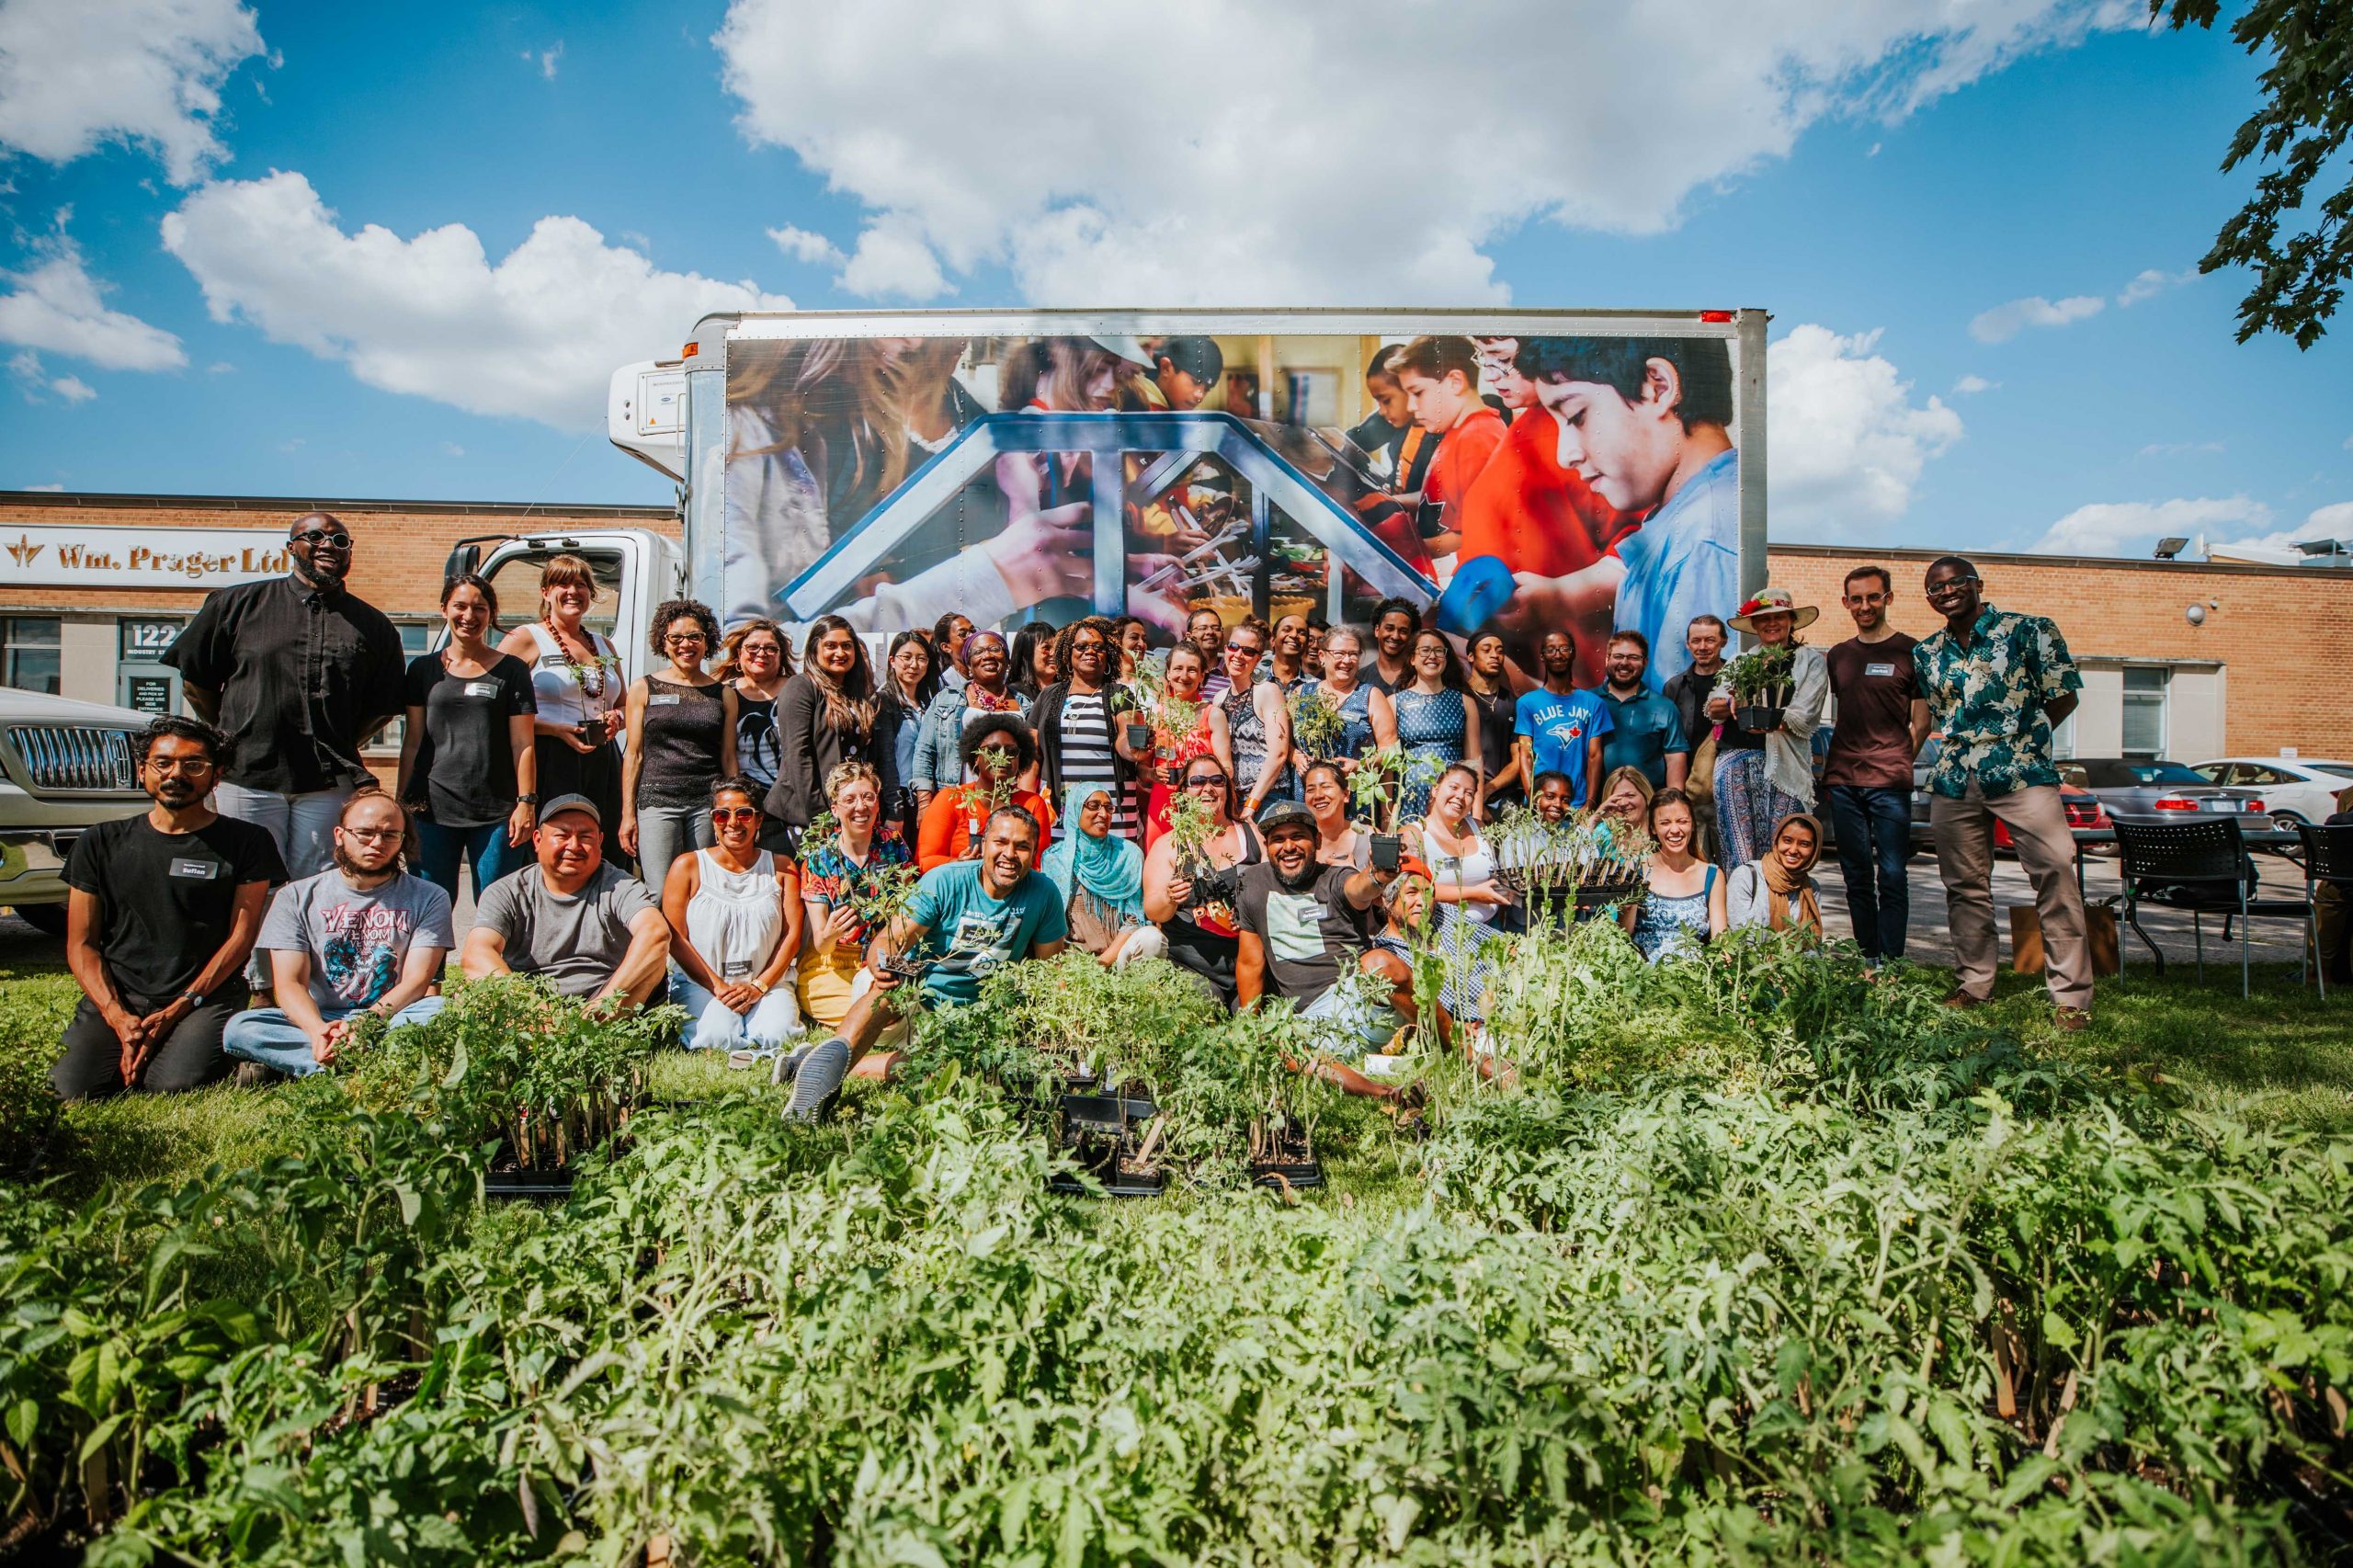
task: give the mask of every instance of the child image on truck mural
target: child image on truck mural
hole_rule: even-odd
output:
[[[1538,684],[1542,634],[1563,630],[1575,642],[1579,684],[1597,680],[1611,631],[1641,630],[1662,653],[1647,675],[1654,685],[1677,670],[1685,622],[1738,600],[1739,502],[1732,350],[1724,337],[1426,335],[1393,341],[1299,334],[1262,335],[732,337],[728,344],[723,595],[730,621],[767,616],[793,624],[836,613],[865,632],[926,625],[952,611],[983,627],[1132,614],[1175,642],[1196,609],[1212,608],[1228,625],[1291,614],[1358,620],[1388,597],[1420,604],[1457,643],[1486,626],[1505,634],[1516,690]],[[1372,402],[1400,388],[1430,461],[1399,465]]]

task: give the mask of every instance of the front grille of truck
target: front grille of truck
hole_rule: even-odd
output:
[[[138,787],[132,732],[109,727],[19,724],[7,727],[7,739],[24,764],[31,787],[41,791],[135,792]]]

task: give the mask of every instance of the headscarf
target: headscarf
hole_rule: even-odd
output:
[[[1065,790],[1065,835],[1046,852],[1041,869],[1059,889],[1065,904],[1079,886],[1111,911],[1138,922],[1144,920],[1142,899],[1143,856],[1136,845],[1113,832],[1096,838],[1080,827],[1081,812],[1089,797],[1112,791],[1100,782],[1068,785]]]
[[[1822,833],[1819,822],[1811,814],[1792,812],[1775,822],[1765,853],[1757,862],[1759,876],[1773,896],[1768,900],[1770,929],[1789,928],[1786,912],[1792,894],[1797,902],[1797,925],[1822,931],[1822,916],[1809,874],[1819,858]],[[1811,830],[1813,847],[1804,865],[1793,871],[1783,866],[1775,847],[1783,830],[1791,824],[1802,824]]]

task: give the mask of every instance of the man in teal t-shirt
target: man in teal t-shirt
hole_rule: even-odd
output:
[[[1028,958],[1051,958],[1063,949],[1068,931],[1065,912],[1055,883],[1034,870],[1039,824],[1026,810],[1009,806],[994,812],[985,826],[977,858],[939,866],[923,876],[905,912],[876,941],[867,962],[873,984],[853,1003],[836,1035],[779,1062],[779,1076],[790,1075],[794,1089],[786,1115],[796,1119],[813,1119],[833,1098],[856,1057],[868,1051],[904,1008],[893,993],[902,982],[886,968],[894,956],[928,966],[920,983],[925,997],[933,1006],[960,1006],[977,1002],[982,980],[1004,965]],[[878,1074],[887,1074],[895,1054],[886,1051],[875,1065]]]

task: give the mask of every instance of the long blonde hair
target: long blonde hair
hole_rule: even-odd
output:
[[[748,457],[799,448],[807,459],[813,438],[830,446],[828,436],[846,440],[847,452],[823,451],[828,483],[879,495],[895,487],[907,472],[911,399],[939,389],[962,356],[965,339],[929,339],[893,360],[870,339],[815,339],[731,345],[725,398],[730,406],[755,407],[775,433],[766,445],[732,448],[730,457]]]

